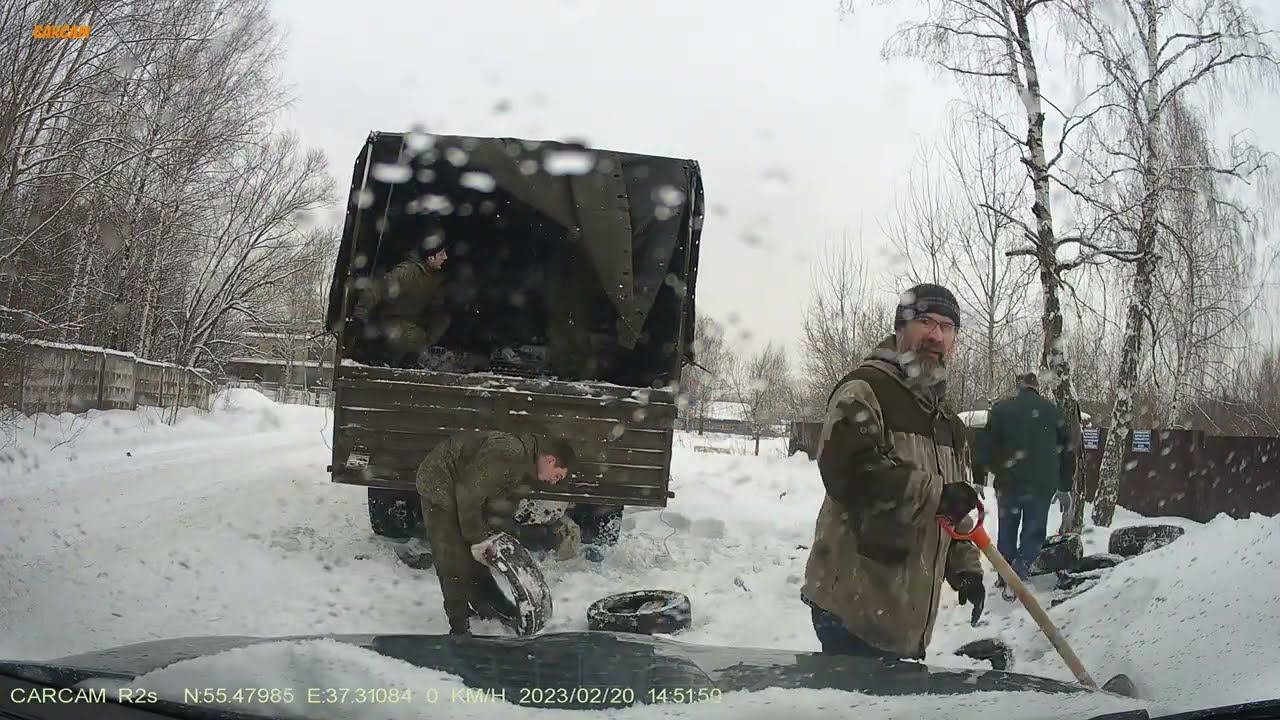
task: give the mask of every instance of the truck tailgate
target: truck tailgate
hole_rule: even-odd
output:
[[[532,379],[486,374],[460,374],[357,365],[346,362],[335,368],[334,437],[332,472],[335,482],[413,491],[416,468],[430,449],[451,435],[462,430],[547,431],[568,438],[579,455],[579,468],[570,486],[535,493],[535,498],[644,506],[666,506],[676,408],[673,391],[625,387],[603,383]]]

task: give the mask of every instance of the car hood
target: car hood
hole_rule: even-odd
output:
[[[1091,692],[1082,687],[1048,679],[991,670],[945,669],[915,663],[764,649],[699,645],[644,635],[593,631],[554,633],[528,638],[433,635],[321,635],[274,637],[231,636],[193,637],[140,643],[40,662],[0,662],[0,673],[50,685],[70,686],[91,678],[130,679],[178,662],[265,642],[327,639],[358,646],[413,665],[458,676],[467,687],[515,695],[525,687],[630,687],[639,695],[651,689],[671,688],[730,691],[775,688],[833,689],[876,695],[940,694],[949,695],[987,691]]]

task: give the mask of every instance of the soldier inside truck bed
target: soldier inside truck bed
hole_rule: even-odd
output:
[[[444,303],[445,264],[448,253],[442,238],[436,234],[422,245],[414,248],[407,257],[377,279],[362,293],[355,307],[354,316],[361,324],[366,346],[363,350],[363,359],[369,364],[396,367],[421,367],[424,363],[426,351],[437,343],[449,327],[451,320]]]

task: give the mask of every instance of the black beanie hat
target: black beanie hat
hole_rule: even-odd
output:
[[[932,313],[944,316],[952,320],[958,329],[961,324],[959,308],[956,298],[948,289],[936,284],[925,283],[917,285],[906,292],[900,299],[895,315],[894,330],[901,329],[907,321],[925,313]]]

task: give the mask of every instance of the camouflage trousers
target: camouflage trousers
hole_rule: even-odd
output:
[[[452,634],[464,634],[468,632],[468,622],[473,607],[483,616],[488,606],[488,594],[492,586],[490,569],[472,557],[470,546],[462,534],[456,504],[452,502],[437,503],[423,495],[421,501],[427,536],[431,548],[433,564],[440,585],[446,617]]]
[[[470,546],[462,532],[451,473],[442,460],[427,465],[428,471],[419,474],[417,485],[428,542],[431,549],[433,565],[436,570],[451,634],[464,634],[469,631],[468,622],[472,606],[484,607],[483,599],[487,596],[486,590],[491,583],[491,571],[472,556]]]
[[[388,320],[384,326],[384,345],[388,352],[403,355],[418,355],[437,343],[447,330],[451,323],[451,317],[444,313],[437,313],[426,318],[425,322],[417,323],[404,320]]]

